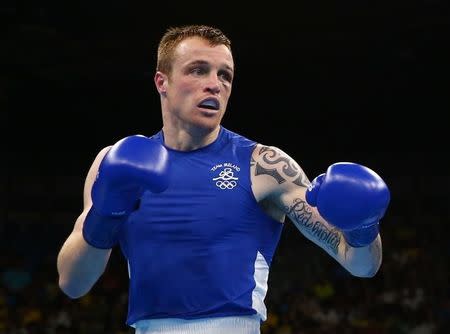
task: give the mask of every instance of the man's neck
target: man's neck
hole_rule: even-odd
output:
[[[201,130],[192,131],[192,129],[178,129],[172,128],[168,126],[163,126],[164,143],[168,148],[180,151],[190,151],[198,149],[206,146],[210,144],[216,140],[218,136],[220,130],[220,126],[215,129],[211,131]]]

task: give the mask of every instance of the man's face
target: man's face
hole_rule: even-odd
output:
[[[195,128],[211,131],[218,127],[224,115],[231,92],[234,69],[233,57],[229,49],[224,45],[211,46],[208,41],[195,37],[184,40],[177,46],[171,73],[165,80],[165,111],[169,113],[167,121],[172,122],[172,126]]]

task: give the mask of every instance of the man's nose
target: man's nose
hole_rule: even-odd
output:
[[[212,74],[208,77],[208,81],[206,84],[206,91],[207,91],[214,94],[218,94],[220,91],[220,81],[217,75],[216,74]]]

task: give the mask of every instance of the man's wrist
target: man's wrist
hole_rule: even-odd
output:
[[[378,222],[375,224],[361,227],[353,230],[347,231],[343,231],[343,235],[347,243],[351,246],[357,248],[366,246],[372,243],[377,237],[379,233],[379,224]]]

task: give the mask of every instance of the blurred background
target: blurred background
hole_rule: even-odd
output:
[[[236,67],[236,76],[224,126],[264,144],[278,146],[297,160],[311,179],[336,161],[355,161],[371,167],[383,177],[391,189],[392,202],[381,226],[384,251],[382,268],[373,279],[352,278],[336,262],[306,239],[287,221],[272,267],[266,301],[269,316],[262,329],[263,334],[374,333],[448,333],[450,314],[449,169],[448,148],[449,75],[449,7],[444,0],[356,2],[318,1],[294,4],[286,1],[269,2],[225,3],[173,1],[163,3],[83,0],[72,3],[49,1],[3,0],[0,5],[0,23],[2,27],[0,89],[1,122],[6,145],[2,144],[2,215],[0,229],[0,333],[133,333],[124,325],[127,309],[127,268],[119,249],[115,249],[105,273],[90,293],[81,299],[71,301],[57,287],[56,256],[82,208],[82,188],[87,171],[98,150],[129,134],[151,135],[161,128],[159,98],[153,84],[157,44],[167,27],[184,24],[210,24],[220,28],[231,38]]]

